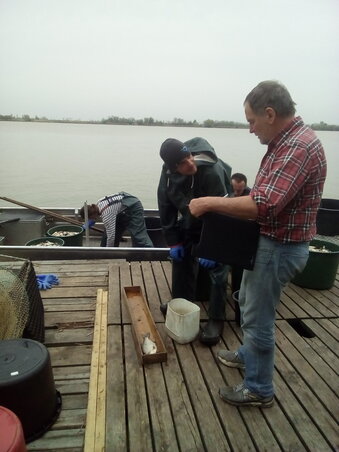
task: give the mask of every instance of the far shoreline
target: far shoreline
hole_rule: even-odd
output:
[[[0,121],[15,122],[57,123],[68,124],[120,125],[137,126],[179,127],[212,128],[245,129],[249,128],[248,124],[239,122],[208,119],[200,123],[195,120],[193,121],[185,121],[179,118],[176,118],[172,121],[164,121],[156,120],[151,117],[142,119],[126,118],[122,118],[115,116],[100,120],[84,120],[62,119],[49,119],[45,117],[31,117],[28,115],[19,116],[7,115],[0,115]],[[320,123],[308,124],[314,131],[339,131],[339,125],[331,125],[321,121]]]

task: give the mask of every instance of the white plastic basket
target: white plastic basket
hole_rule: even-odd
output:
[[[167,333],[172,339],[181,344],[189,343],[195,339],[199,333],[200,317],[200,309],[197,305],[182,298],[174,298],[168,304],[165,325],[165,329]]]

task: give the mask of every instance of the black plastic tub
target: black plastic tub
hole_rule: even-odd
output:
[[[58,418],[61,408],[61,396],[55,387],[49,352],[45,346],[39,342],[28,339],[12,339],[0,341],[0,405],[4,406],[15,413],[20,420],[22,425],[26,443],[30,442],[38,438],[44,434]]]
[[[47,242],[51,242],[54,243],[55,246],[64,246],[64,240],[58,237],[54,237],[44,236],[46,237],[42,237],[34,239],[31,240],[26,243],[26,246],[46,246],[47,248],[47,245],[43,245]]]
[[[316,223],[317,227],[317,234],[322,235],[326,235],[330,236],[339,235],[339,200],[335,199],[322,199],[319,210],[318,211]]]
[[[307,288],[319,290],[329,290],[334,284],[336,277],[339,259],[339,245],[330,242],[319,240],[312,240],[309,244],[320,248],[324,247],[331,252],[324,252],[310,251],[308,260],[304,270],[293,278],[292,283],[304,288]]]
[[[47,235],[51,237],[56,237],[61,238],[64,242],[65,246],[82,246],[83,242],[83,238],[84,232],[83,228],[81,226],[66,224],[68,225],[61,225],[50,228],[47,232]],[[61,234],[65,233],[65,235],[53,235],[55,234]],[[66,235],[69,233],[74,235]]]
[[[147,232],[154,246],[154,247],[161,248],[167,248],[167,246],[161,225],[160,218],[155,216],[153,217],[145,217],[145,221]]]

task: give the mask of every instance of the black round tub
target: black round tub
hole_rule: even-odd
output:
[[[0,405],[4,406],[15,413],[21,421],[26,442],[30,442],[41,436],[56,421],[61,409],[61,398],[60,394],[55,387],[50,358],[47,348],[39,342],[28,339],[12,339],[0,341]]]

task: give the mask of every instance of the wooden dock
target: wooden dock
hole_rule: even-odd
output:
[[[142,452],[157,451],[240,451],[307,451],[322,452],[339,450],[338,419],[338,332],[339,276],[332,290],[317,291],[303,289],[292,284],[284,290],[278,310],[276,325],[275,403],[272,408],[265,409],[244,407],[238,408],[223,402],[218,395],[219,386],[238,384],[242,380],[241,370],[224,367],[216,359],[216,352],[222,348],[234,349],[241,342],[241,330],[235,323],[233,302],[229,295],[222,343],[210,348],[200,344],[198,340],[186,345],[180,345],[172,341],[164,332],[164,318],[159,310],[159,303],[171,299],[170,282],[171,266],[169,262],[131,262],[103,260],[34,262],[36,273],[54,273],[59,277],[60,285],[41,292],[45,309],[46,345],[50,352],[56,386],[62,396],[62,409],[59,419],[44,436],[27,445],[29,451],[56,451],[81,452],[84,446],[93,339],[98,288],[107,291],[107,356],[106,393],[104,447],[93,450]],[[138,361],[132,334],[130,318],[121,294],[124,286],[140,286],[148,303],[151,313],[164,342],[168,355],[168,361],[141,366]],[[201,303],[201,318],[207,320],[205,303]]]

